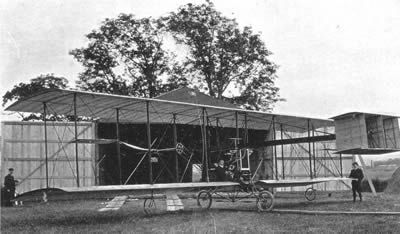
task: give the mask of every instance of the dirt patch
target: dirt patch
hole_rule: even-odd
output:
[[[398,194],[400,193],[400,167],[396,169],[388,183],[388,185],[386,189],[385,188],[385,193]]]

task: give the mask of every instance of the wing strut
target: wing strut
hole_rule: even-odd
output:
[[[173,117],[173,142],[175,147],[176,147],[178,143],[177,140],[177,133],[176,118],[177,116],[174,112]],[[174,158],[175,156],[175,178],[176,182],[179,182],[179,167],[178,154],[175,149]]]
[[[311,145],[310,136],[311,138],[310,133],[310,121],[308,118],[307,123],[307,127],[308,141],[308,145],[309,161],[310,177],[310,179],[313,179],[312,164],[312,158]]]
[[[120,144],[119,145],[120,139],[120,133],[119,124],[120,126],[119,119],[120,112],[119,108],[116,108],[116,134],[117,142],[116,146],[117,154],[118,165],[119,179],[119,184],[122,185],[122,176],[121,161]]]
[[[76,171],[77,179],[76,177],[77,187],[80,187],[79,178],[79,173],[78,156],[78,138],[77,115],[77,93],[73,93],[73,97],[74,111],[74,127],[75,141],[75,148],[76,166]]]
[[[150,114],[149,109],[150,101],[146,101],[146,110],[147,122],[146,126],[147,130],[147,134],[148,150],[148,154],[149,172],[149,183],[152,184],[153,184],[153,177],[152,168],[151,151],[151,146],[152,148],[151,139],[151,133],[150,118]]]
[[[48,145],[47,128],[47,118],[46,120],[47,114],[47,106],[46,102],[43,102],[43,115],[44,129],[45,147],[45,161],[46,179],[46,189],[50,188],[49,187],[49,183],[48,166]]]

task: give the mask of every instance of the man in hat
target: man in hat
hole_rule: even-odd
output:
[[[215,169],[216,175],[216,181],[226,181],[226,172],[227,174],[225,167],[224,161],[222,158],[218,163]]]
[[[356,200],[357,194],[355,193],[358,193],[360,199],[360,203],[362,201],[361,188],[361,182],[363,178],[364,177],[363,172],[359,167],[358,163],[356,162],[355,162],[352,164],[353,168],[350,173],[349,177],[357,180],[352,180],[353,201],[354,203]]]
[[[6,206],[12,206],[11,200],[14,199],[16,184],[18,181],[14,179],[14,178],[13,174],[14,170],[13,168],[9,168],[9,174],[5,177],[4,182]]]

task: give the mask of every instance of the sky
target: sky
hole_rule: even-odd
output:
[[[258,0],[248,1],[214,0],[215,7],[226,16],[236,18],[240,26],[250,26],[261,35],[269,50],[273,52],[271,60],[279,65],[277,85],[281,89],[280,95],[288,101],[276,104],[274,112],[294,115],[327,118],[351,111],[400,113],[400,0],[375,1],[363,0],[337,0],[333,1],[311,0],[300,1],[278,0]],[[203,3],[199,0],[140,0],[117,1],[93,0],[43,0],[38,1],[2,0],[0,6],[0,96],[20,82],[27,82],[38,75],[50,73],[68,78],[72,85],[83,70],[82,66],[69,55],[70,50],[84,46],[87,42],[84,35],[99,27],[103,19],[116,17],[120,13],[131,13],[139,17],[151,16],[156,17],[166,14],[189,2]],[[12,119],[0,108],[2,120]]]
[[[400,113],[400,78],[400,1],[340,1],[332,1],[310,0],[306,1],[270,0],[240,1],[214,0],[216,8],[227,16],[236,18],[241,26],[252,26],[255,31],[261,34],[269,50],[273,52],[271,60],[279,65],[277,85],[281,89],[280,94],[286,101],[277,104],[273,112],[314,117],[328,118],[349,111],[363,111],[393,113]],[[53,73],[68,78],[72,85],[83,68],[68,52],[73,49],[85,46],[87,42],[84,35],[97,28],[105,18],[115,17],[120,13],[132,13],[139,17],[164,15],[189,2],[203,3],[199,0],[186,1],[170,0],[159,0],[141,1],[137,0],[121,1],[88,0],[84,1],[70,0],[33,1],[3,0],[0,4],[0,75],[1,81],[0,92],[1,96],[19,82],[26,82],[41,74]]]

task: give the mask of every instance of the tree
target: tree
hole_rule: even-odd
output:
[[[44,90],[44,89],[55,88],[59,88],[64,89],[68,87],[68,82],[67,78],[55,76],[54,74],[47,74],[45,75],[41,75],[37,77],[30,80],[30,83],[20,83],[14,86],[11,90],[6,92],[3,96],[3,101],[2,105],[5,106],[7,103],[25,98]],[[34,114],[26,115],[21,114],[21,116],[24,121],[31,120],[37,120],[42,119],[42,115],[38,114]],[[53,120],[55,119],[59,120],[61,117],[50,116],[52,117],[48,117]]]
[[[214,4],[207,0],[207,3],[199,5],[188,4],[179,8],[177,12],[171,12],[168,16],[163,18],[163,26],[171,33],[178,43],[187,45],[189,52],[186,63],[188,64],[187,70],[191,73],[196,75],[197,79],[193,80],[197,87],[209,93],[208,94],[217,98],[223,99],[229,90],[234,95],[230,100],[235,103],[239,104],[248,109],[265,110],[270,110],[275,102],[279,101],[278,89],[275,84],[277,66],[267,58],[272,54],[266,47],[259,35],[254,33],[250,27],[246,27],[240,29],[235,19],[231,19],[224,16],[214,8]]]
[[[78,85],[81,89],[108,93],[149,97],[154,97],[164,92],[175,88],[185,82],[181,80],[177,82],[170,80],[168,84],[164,81],[168,75],[172,72],[173,56],[163,48],[163,37],[158,27],[158,22],[151,18],[136,19],[132,14],[122,14],[114,19],[106,19],[98,30],[95,30],[88,34],[89,43],[87,47],[73,50],[70,52],[85,68],[84,72],[80,74]]]
[[[7,103],[28,97],[45,89],[54,88],[58,88],[63,89],[67,88],[68,84],[68,80],[63,77],[58,77],[53,74],[47,74],[45,75],[39,75],[38,77],[30,79],[30,83],[20,83],[14,86],[11,90],[6,92],[3,96],[3,101],[2,105],[5,106]]]

